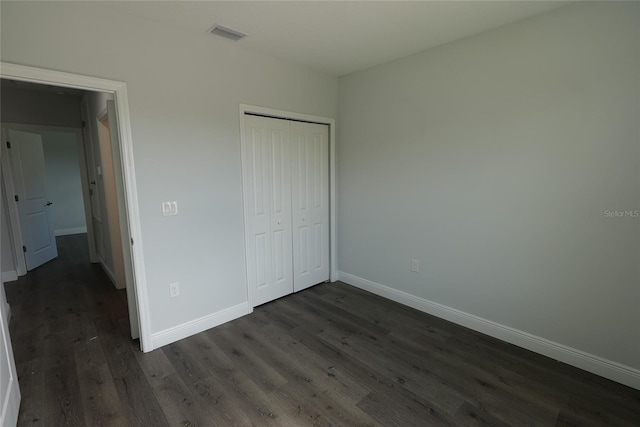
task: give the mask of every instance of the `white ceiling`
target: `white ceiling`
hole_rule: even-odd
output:
[[[116,1],[100,3],[121,13],[134,14],[151,20],[161,25],[199,34],[203,37],[215,37],[204,32],[215,23],[246,33],[250,36],[238,42],[224,41],[248,49],[264,53],[333,75],[340,76],[420,52],[424,50],[530,17],[566,5],[571,1],[448,1]]]

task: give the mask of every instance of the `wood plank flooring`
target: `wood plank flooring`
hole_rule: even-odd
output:
[[[443,426],[640,426],[640,392],[337,282],[318,286],[259,307],[252,314],[144,355],[129,337],[125,291],[115,290],[99,266],[88,263],[85,235],[58,237],[59,258],[5,286],[13,315],[10,327],[22,396],[19,424],[50,426],[246,426]]]

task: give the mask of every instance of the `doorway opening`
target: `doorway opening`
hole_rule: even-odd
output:
[[[137,203],[126,90],[124,83],[2,63],[1,74],[3,82],[8,81],[24,86],[37,84],[52,92],[79,92],[83,98],[83,108],[77,113],[82,114],[82,128],[76,128],[82,140],[84,152],[81,157],[85,164],[81,165],[83,194],[87,233],[86,237],[90,261],[113,266],[113,258],[122,259],[118,275],[113,267],[107,274],[116,287],[126,289],[131,338],[140,338],[140,346],[143,351],[152,351],[148,326],[148,316],[141,243],[139,236],[139,221]],[[13,230],[22,226],[19,215],[5,215]],[[105,172],[109,172],[112,185],[108,195],[103,186],[99,187],[99,180],[105,180]],[[13,195],[6,193],[6,180],[0,191],[1,199],[11,202]],[[102,97],[104,110],[95,115],[95,99]],[[111,155],[111,163],[108,167],[99,154],[104,156],[108,151]],[[100,230],[96,230],[96,219],[105,219],[105,224]],[[7,176],[4,165],[10,156],[2,155],[3,175]],[[120,255],[113,256],[116,248],[120,250]],[[14,258],[20,259],[23,255],[14,253]],[[3,125],[3,131],[15,124],[9,123],[9,127]],[[50,116],[56,116],[56,111],[49,111]],[[105,149],[107,140],[113,144]],[[104,131],[103,126],[109,126],[108,132]],[[3,108],[3,121],[7,117]],[[3,254],[3,260],[7,259],[5,250]],[[111,217],[111,228],[107,227]]]
[[[7,142],[2,148],[2,177],[4,188],[3,209],[9,212],[3,232],[8,233],[3,240],[5,254],[13,248],[12,259],[15,265],[11,267],[11,259],[2,259],[3,274],[9,265],[16,279],[48,263],[58,263],[66,270],[79,267],[70,259],[58,258],[58,241],[65,243],[68,251],[69,242],[74,242],[75,259],[85,259],[99,264],[116,289],[126,289],[125,261],[123,256],[121,232],[129,229],[120,219],[114,166],[122,163],[117,151],[111,148],[118,143],[116,107],[108,108],[108,103],[113,103],[113,95],[104,93],[69,92],[57,87],[26,83],[17,84],[2,79],[4,116],[24,123],[2,123],[3,140]],[[30,98],[29,109],[22,109],[10,100],[16,98]],[[139,338],[138,322],[129,321],[131,338]],[[36,111],[41,111],[54,125],[38,125],[43,119]],[[56,126],[76,122],[81,128]],[[57,108],[62,117],[56,118],[51,108]],[[57,96],[66,96],[65,103],[56,102]],[[58,281],[65,281],[68,276],[59,276]],[[90,277],[86,277],[88,287],[92,285]],[[99,107],[105,107],[100,113],[95,112]],[[75,239],[60,237],[76,235]],[[38,282],[31,281],[32,286],[39,286]],[[90,117],[94,117],[95,125],[91,122]],[[53,90],[56,96],[50,97]]]

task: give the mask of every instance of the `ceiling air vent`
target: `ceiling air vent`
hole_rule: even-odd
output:
[[[240,40],[246,37],[247,35],[241,32],[217,24],[207,30],[209,33],[226,38],[231,40],[236,41]]]

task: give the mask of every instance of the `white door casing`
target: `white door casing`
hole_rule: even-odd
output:
[[[294,186],[292,193],[293,221],[294,290],[297,292],[329,279],[329,164],[328,125],[311,123],[291,121],[290,125],[291,135],[292,179]]]
[[[245,122],[246,149],[244,153],[245,179],[247,198],[246,212],[248,217],[246,236],[249,284],[255,291],[253,305],[259,305],[291,293],[293,288],[292,251],[291,241],[292,237],[291,193],[289,123],[285,120],[279,120],[247,115]]]
[[[148,352],[154,349],[150,324],[150,318],[141,229],[133,152],[133,148],[126,83],[80,75],[26,66],[4,62],[0,62],[0,74],[2,78],[68,87],[92,91],[101,91],[114,94],[116,104],[120,135],[120,145],[123,167],[127,218],[130,231],[133,272],[135,283],[136,298],[140,335],[140,343],[142,352]]]
[[[8,129],[8,135],[10,144],[9,155],[16,194],[18,198],[17,203],[21,230],[25,252],[26,267],[29,271],[57,257],[57,251],[51,206],[53,202],[49,200],[47,196],[45,163],[42,139],[40,134]]]

